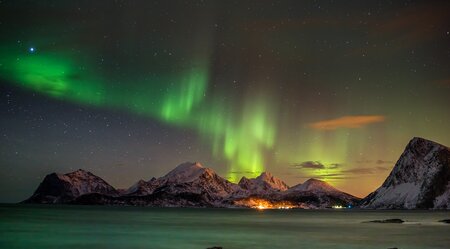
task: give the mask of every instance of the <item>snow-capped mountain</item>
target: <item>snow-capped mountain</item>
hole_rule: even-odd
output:
[[[361,201],[361,208],[384,209],[413,209],[420,208],[450,209],[450,149],[443,145],[421,138],[416,137],[409,142],[390,174],[381,187],[369,195]]]
[[[274,177],[271,173],[267,172],[263,172],[259,177],[249,179],[244,176],[241,179],[238,184],[241,188],[248,191],[250,195],[265,196],[284,191],[288,189],[288,185],[278,178]]]
[[[46,176],[32,197],[25,201],[29,203],[72,203],[76,204],[117,205],[162,206],[185,206],[220,207],[245,206],[246,203],[251,203],[255,197],[262,198],[275,206],[279,205],[283,206],[287,202],[292,203],[295,207],[308,208],[319,208],[339,204],[353,204],[356,197],[343,193],[322,181],[311,179],[302,184],[290,188],[281,180],[266,172],[253,179],[242,178],[239,185],[232,183],[221,177],[211,169],[203,167],[199,162],[193,163],[188,162],[179,165],[167,174],[159,178],[153,178],[148,181],[141,180],[126,190],[118,191],[98,177],[81,169],[64,175],[54,173]]]
[[[235,196],[243,195],[243,191],[239,186],[228,181],[216,174],[212,169],[203,167],[199,162],[193,163],[188,162],[179,165],[174,169],[162,177],[148,181],[141,181],[130,187],[126,194],[118,197],[113,197],[105,195],[93,194],[82,196],[75,201],[81,204],[97,204],[120,205],[157,206],[170,207],[185,207],[189,206],[204,207],[220,207],[227,206],[226,200]]]
[[[87,171],[80,169],[73,172],[65,174],[61,174],[53,173],[46,176],[32,196],[24,202],[35,203],[67,203],[72,201],[76,198],[83,195],[91,193],[98,193],[113,196],[118,195],[118,192],[114,188],[101,178]]]
[[[155,206],[186,206],[219,207],[246,206],[248,204],[265,202],[270,203],[274,206],[283,206],[288,205],[301,208],[322,208],[338,205],[346,206],[350,205],[354,206],[359,202],[359,198],[343,192],[323,181],[311,179],[290,188],[281,180],[266,172],[255,178],[251,179],[243,177],[238,184],[232,183],[221,177],[210,168],[205,168],[199,163],[192,163],[188,162],[179,165],[167,174],[159,178],[153,178],[147,181],[141,180],[126,190],[118,191],[99,177],[81,169],[64,175],[55,173],[47,175],[33,195],[24,202],[31,203],[63,203]],[[449,167],[450,153],[447,147],[424,139],[414,138],[407,147],[383,186],[362,201],[363,208],[449,208],[450,192],[450,171]]]
[[[186,162],[179,165],[175,168],[162,177],[161,176],[160,181],[164,181],[168,183],[180,183],[191,182],[197,180],[200,176],[206,172],[211,173],[215,172],[213,170],[209,168],[205,168],[198,162],[193,163],[189,162]]]
[[[299,184],[292,187],[288,190],[289,193],[300,192],[305,192],[309,191],[314,192],[327,192],[331,193],[336,192],[340,192],[340,191],[332,186],[328,183],[326,182],[312,178],[302,183],[304,184]]]
[[[274,207],[284,208],[289,207],[313,209],[322,208],[326,208],[334,206],[353,206],[361,199],[338,190],[326,182],[315,179],[308,179],[305,183],[296,185],[290,188],[280,180],[272,177],[270,174],[264,173],[261,176],[255,179],[248,179],[243,177],[239,184],[244,189],[249,191],[249,195],[241,198],[234,198],[234,204],[238,206],[249,207],[254,207],[258,208],[258,205],[266,205]]]
[[[305,204],[309,205],[312,208],[321,208],[330,207],[336,205],[348,206],[349,205],[353,206],[357,204],[360,199],[347,193],[341,191],[335,188],[328,183],[320,180],[314,179],[310,179],[301,184],[296,185],[290,188],[286,191],[282,193],[282,200]]]
[[[152,177],[149,181],[140,180],[122,193],[124,195],[138,196],[142,196],[152,194],[154,190],[158,187],[159,183],[156,178]]]
[[[240,191],[240,188],[236,185],[217,175],[213,169],[203,167],[199,162],[193,163],[188,162],[181,164],[164,176],[158,179],[159,185],[157,189],[155,189],[154,193],[159,193],[163,192],[166,194],[172,194],[189,193],[200,194],[202,195],[213,203],[216,203],[224,199],[229,197],[233,194]]]

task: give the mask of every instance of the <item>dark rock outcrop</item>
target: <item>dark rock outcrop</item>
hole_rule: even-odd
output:
[[[67,203],[71,202],[80,196],[93,193],[97,193],[112,196],[117,196],[119,192],[101,178],[85,170],[79,169],[79,170],[66,174],[61,174],[53,173],[46,176],[32,196],[23,202],[28,203]]]
[[[401,219],[395,218],[396,219],[392,219],[378,220],[369,221],[366,223],[389,223],[400,224],[405,222]]]
[[[362,200],[360,204],[362,208],[379,209],[450,209],[450,149],[443,145],[421,138],[413,138],[408,144],[388,177],[382,185],[382,186]]]

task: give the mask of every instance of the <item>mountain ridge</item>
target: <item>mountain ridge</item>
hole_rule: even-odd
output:
[[[316,200],[305,204],[289,195],[283,194],[289,190],[289,186],[280,179],[275,177],[269,172],[264,172],[256,178],[242,178],[239,184],[232,183],[218,175],[213,169],[204,167],[198,162],[186,162],[179,165],[160,178],[152,178],[148,181],[140,180],[127,189],[122,191],[116,190],[101,178],[81,169],[64,175],[53,173],[46,176],[40,186],[49,185],[49,177],[56,175],[67,185],[66,189],[85,189],[77,194],[63,194],[53,189],[39,187],[32,196],[24,202],[29,203],[57,203],[109,205],[169,206],[187,206],[232,207],[236,206],[251,207],[246,201],[250,198],[259,197],[272,202],[289,201],[300,207],[316,208],[334,205],[328,199],[323,201],[319,198],[312,198]],[[109,186],[105,192],[103,188],[98,189],[89,186]],[[355,203],[359,198],[352,196],[348,201]],[[84,180],[87,175],[95,180]],[[46,198],[36,198],[36,196],[46,196]],[[235,205],[236,200],[240,200],[239,205]],[[60,188],[58,184],[53,186],[57,189]],[[78,183],[71,187],[70,183]],[[342,193],[336,189],[335,193]],[[337,200],[339,196],[332,197]],[[338,200],[339,204],[344,201]]]
[[[117,190],[102,179],[87,171],[81,169],[65,174],[58,174],[54,173],[47,175],[30,198],[23,202],[28,203],[56,203],[116,205],[157,206],[183,207],[187,206],[200,207],[259,207],[265,205],[276,207],[325,208],[332,206],[357,206],[364,209],[450,209],[450,149],[444,145],[422,138],[414,137],[407,145],[387,178],[379,188],[361,200],[357,197],[339,190],[326,182],[313,178],[291,187],[267,171],[255,178],[242,177],[238,184],[232,183],[218,175],[213,169],[204,167],[198,162],[187,162],[179,165],[160,178],[152,178],[148,181],[140,180],[125,190]]]

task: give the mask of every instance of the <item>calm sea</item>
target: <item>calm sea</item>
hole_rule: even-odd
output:
[[[120,248],[203,249],[214,246],[220,246],[226,249],[273,248],[340,248],[344,249],[361,248],[386,248],[413,249],[450,248],[450,225],[437,222],[438,220],[450,218],[450,212],[412,211],[378,211],[332,210],[313,211],[309,210],[271,210],[217,209],[157,208],[85,206],[8,205],[0,205],[0,248],[30,248],[34,249],[47,248]],[[386,224],[362,223],[366,220],[398,218],[408,221],[403,224]]]

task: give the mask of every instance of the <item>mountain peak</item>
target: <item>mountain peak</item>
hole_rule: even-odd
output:
[[[177,173],[187,171],[194,171],[198,170],[203,169],[203,167],[200,163],[196,162],[187,162],[180,164],[171,171],[168,173]]]
[[[241,180],[239,181],[244,181],[249,180],[246,176],[242,176]]]
[[[74,171],[69,173],[63,174],[66,176],[78,176],[93,175],[92,173],[83,169],[78,169]]]
[[[389,175],[380,188],[368,196],[363,201],[362,206],[368,208],[404,208],[408,209],[417,208],[435,208],[450,207],[450,149],[444,145],[419,137],[415,137],[411,139]]]
[[[240,206],[240,200],[243,203],[252,202],[252,198],[256,197],[275,202],[284,201],[295,203],[300,207],[323,207],[332,205],[336,203],[354,203],[358,199],[341,192],[325,193],[312,191],[299,193],[295,192],[286,193],[289,187],[285,183],[268,172],[263,172],[258,177],[249,179],[243,176],[238,185],[230,182],[221,177],[210,168],[206,168],[197,162],[187,162],[179,165],[164,176],[159,178],[153,178],[147,181],[141,179],[127,189],[117,191],[102,179],[87,171],[81,169],[67,174],[58,174],[54,173],[47,175],[33,195],[24,202],[31,203],[69,203],[92,204],[161,206],[212,206],[221,207]],[[321,180],[310,179],[306,182],[313,185],[324,184]]]
[[[203,168],[202,164],[198,162],[184,162],[186,163],[182,163],[177,166],[174,170],[179,170],[179,171],[195,168]]]
[[[265,179],[269,179],[273,178],[273,175],[269,172],[263,172],[255,179],[262,179],[260,180]]]
[[[287,184],[285,183],[280,179],[274,176],[269,172],[263,172],[261,175],[256,178],[256,180],[261,181],[267,182],[272,188],[277,189],[283,191],[288,189],[289,188]]]
[[[302,184],[299,184],[291,188],[292,190],[299,191],[310,191],[329,192],[336,192],[340,191],[338,190],[328,183],[324,181],[313,178],[310,178]]]
[[[429,143],[438,144],[437,142],[427,139],[420,137],[413,137],[410,141],[410,143],[422,142]]]
[[[40,184],[37,189],[31,197],[24,202],[51,203],[64,203],[69,202],[82,195],[92,193],[99,193],[114,196],[118,194],[117,190],[110,185],[103,179],[87,171],[80,169],[66,174],[59,174],[53,173],[46,176]]]
[[[81,180],[81,179],[85,180],[89,179],[93,179],[97,178],[97,176],[90,172],[83,169],[78,169],[76,170],[65,174],[53,173],[60,179],[66,181],[72,181],[76,179]]]
[[[309,185],[326,186],[330,186],[331,188],[331,186],[328,182],[324,181],[314,178],[310,178],[307,180],[302,184]]]
[[[251,180],[247,178],[248,177],[242,176],[243,177],[239,180],[238,185],[248,184],[247,183]]]
[[[417,181],[426,180],[430,173],[434,174],[435,172],[429,172],[438,165],[435,164],[440,161],[439,165],[444,164],[448,164],[445,160],[446,155],[450,154],[450,150],[448,147],[433,141],[419,137],[415,137],[410,140],[405,149],[396,163],[391,173],[383,184],[383,186],[396,185],[412,181],[417,182]]]
[[[328,182],[313,178],[311,178],[309,179],[303,183],[303,185],[310,186],[319,186],[331,188],[335,188],[333,187]]]
[[[309,184],[325,184],[330,185],[325,181],[323,181],[315,178],[312,178],[308,179],[308,180],[304,182],[304,184],[308,183]]]
[[[174,169],[165,175],[162,179],[165,180],[172,182],[188,182],[192,181],[196,179],[201,175],[206,172],[210,174],[214,173],[213,169],[205,168],[198,162],[186,162],[179,165]]]
[[[433,141],[429,140],[419,137],[413,137],[409,142],[405,149],[404,155],[407,151],[409,151],[418,156],[423,156],[428,153],[430,153],[430,151],[434,149],[435,150],[443,149],[450,150],[448,147]]]
[[[249,179],[243,176],[239,182],[239,186],[244,189],[248,190],[254,194],[258,195],[272,191],[283,191],[288,189],[289,188],[286,183],[284,183],[281,179],[274,177],[271,173],[267,172],[262,172],[258,177]]]

